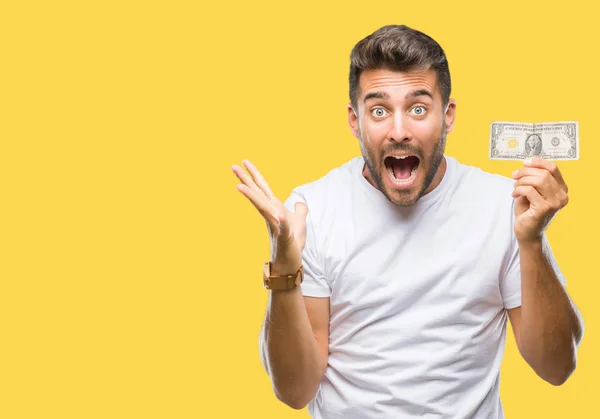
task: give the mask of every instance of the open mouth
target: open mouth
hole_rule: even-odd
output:
[[[418,167],[420,163],[419,158],[413,155],[406,155],[404,156],[389,156],[384,159],[384,164],[391,180],[396,184],[401,185],[408,185],[415,179]]]

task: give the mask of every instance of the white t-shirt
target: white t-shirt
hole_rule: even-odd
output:
[[[313,419],[462,418],[490,419],[504,418],[499,393],[499,373],[505,345],[508,308],[521,306],[521,290],[519,249],[514,235],[513,180],[459,163],[456,159],[446,156],[447,170],[440,184],[411,207],[394,206],[362,176],[364,161],[359,155],[319,179],[295,188],[284,204],[292,212],[296,201],[301,200],[308,206],[306,247],[303,252],[304,281],[301,285],[303,296],[330,297],[330,326],[328,366],[320,386],[308,409]],[[566,284],[544,236],[548,253],[561,283]]]

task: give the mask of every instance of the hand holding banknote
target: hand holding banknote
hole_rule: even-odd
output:
[[[516,198],[515,205],[515,234],[520,244],[541,241],[544,232],[552,219],[568,202],[568,188],[557,165],[550,161],[541,158],[534,157],[525,160],[524,167],[514,172],[512,177],[516,180],[512,197]]]
[[[543,234],[552,219],[568,202],[568,189],[558,166],[550,160],[579,160],[579,147],[578,124],[575,120],[566,122],[525,123],[515,122],[493,122],[490,131],[490,160],[524,160],[524,167],[514,172],[512,176],[516,181],[512,196],[515,200],[515,234],[520,244],[536,242],[541,242]]]

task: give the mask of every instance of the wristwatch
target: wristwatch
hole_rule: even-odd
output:
[[[279,290],[290,289],[294,288],[302,283],[303,279],[303,266],[301,265],[300,267],[294,274],[281,276],[271,275],[271,262],[266,262],[263,267],[263,285],[266,290]]]

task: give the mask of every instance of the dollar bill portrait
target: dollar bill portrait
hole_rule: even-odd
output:
[[[525,150],[527,157],[536,157],[541,156],[542,150],[542,142],[541,137],[537,134],[530,134],[527,138],[525,144]]]

